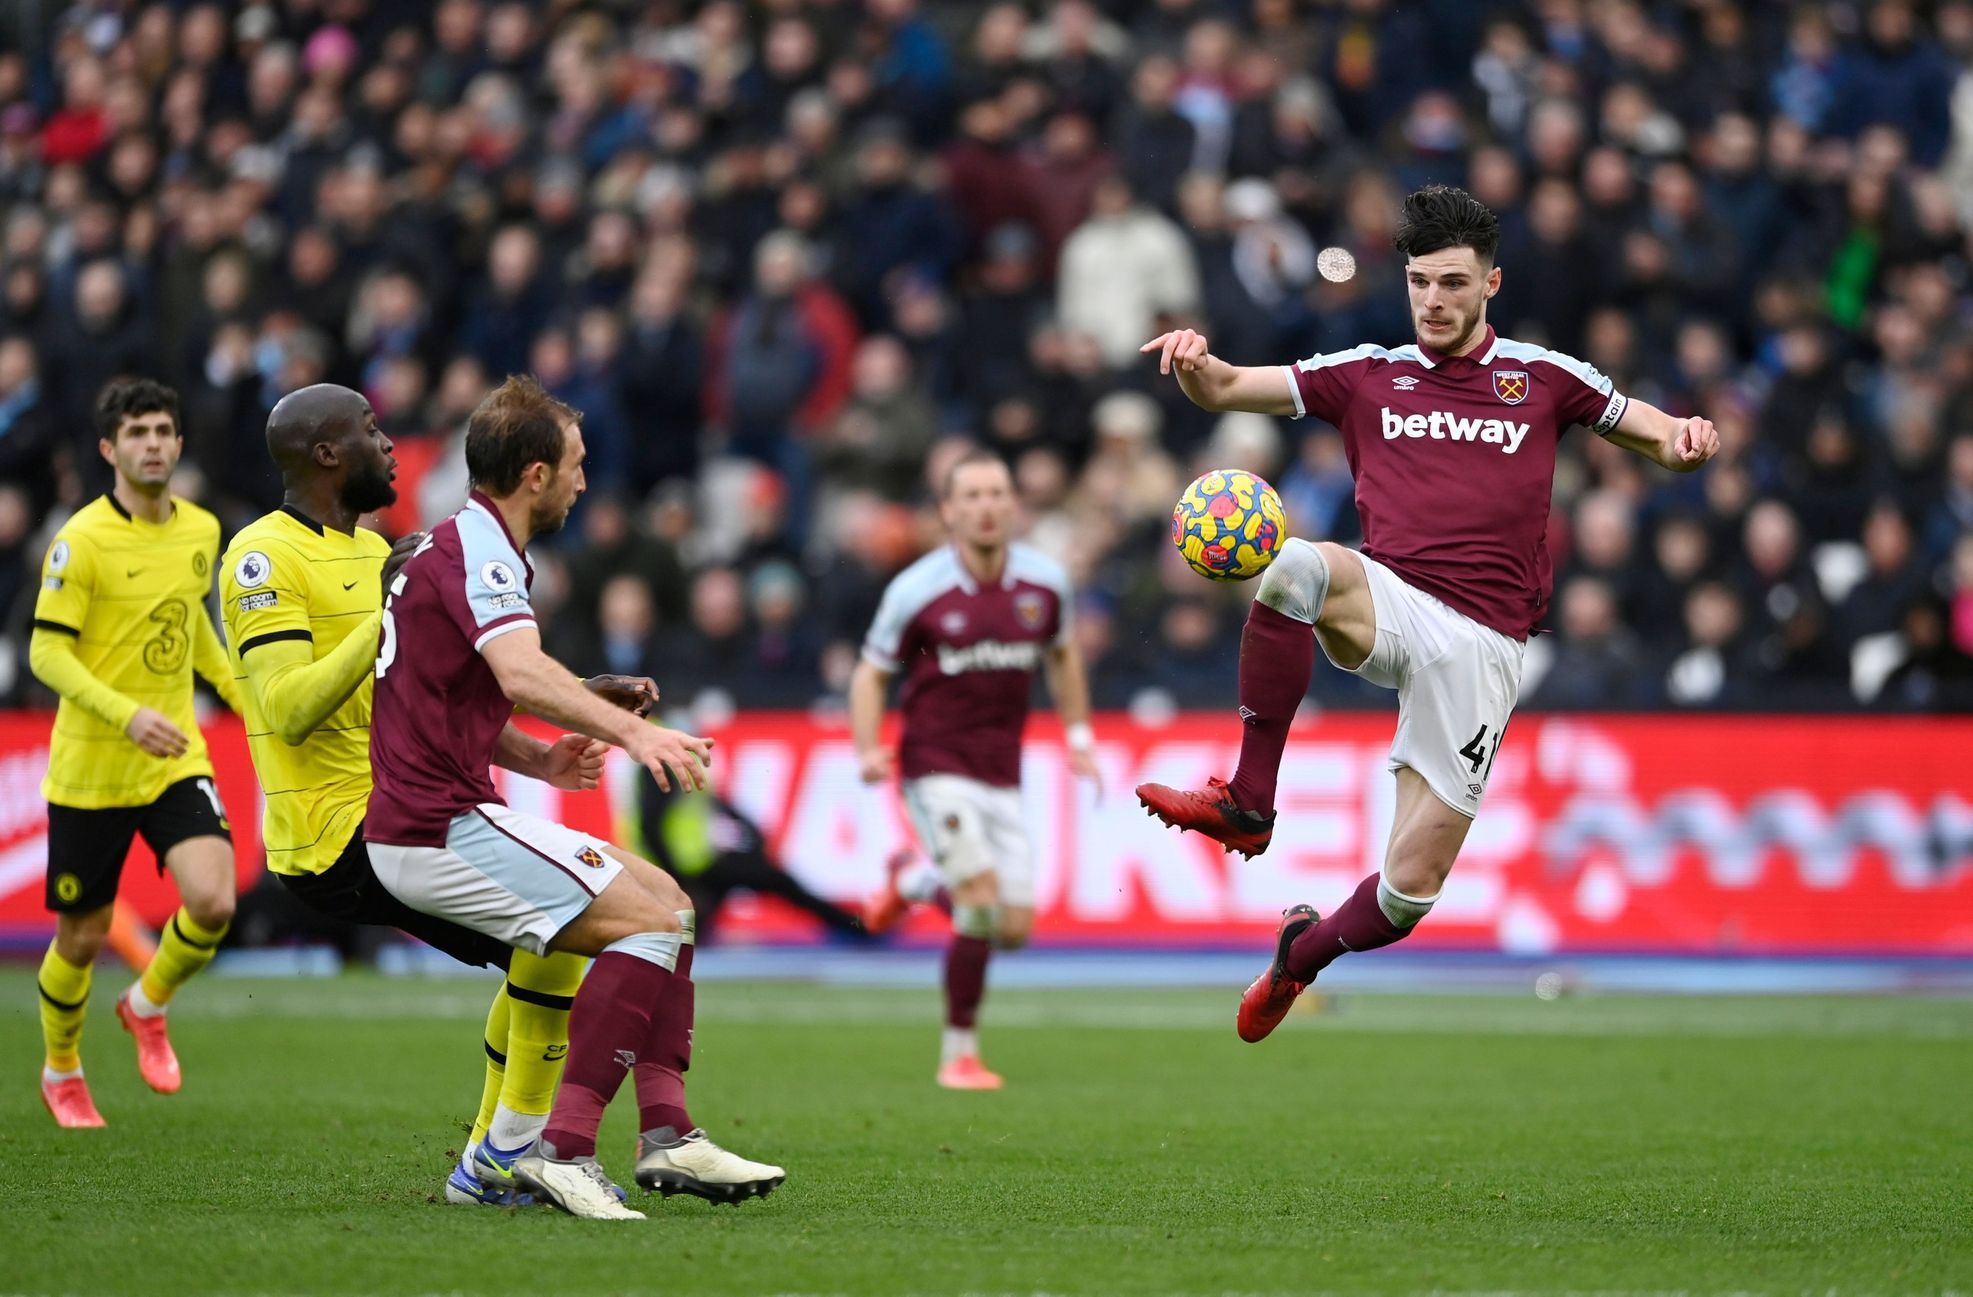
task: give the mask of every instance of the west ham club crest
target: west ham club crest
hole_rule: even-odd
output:
[[[1024,629],[1031,630],[1039,629],[1046,614],[1046,599],[1041,593],[1029,590],[1019,592],[1015,599],[1015,611]]]
[[[1530,376],[1526,370],[1497,370],[1492,372],[1493,389],[1497,397],[1506,404],[1517,405],[1525,400],[1529,392]]]

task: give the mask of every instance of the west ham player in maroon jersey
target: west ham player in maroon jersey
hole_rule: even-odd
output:
[[[435,527],[390,584],[377,663],[371,754],[376,779],[364,826],[375,878],[404,904],[538,954],[561,949],[595,958],[571,1009],[566,1069],[543,1133],[510,1167],[474,1163],[481,1180],[510,1175],[538,1198],[574,1214],[603,1219],[636,1219],[594,1157],[599,1118],[627,1073],[635,1073],[642,1129],[636,1177],[646,1189],[738,1198],[769,1191],[784,1178],[780,1168],[743,1160],[711,1143],[686,1116],[683,1079],[692,1047],[691,903],[669,876],[612,844],[505,806],[487,776],[497,741],[517,706],[556,724],[624,748],[664,787],[702,788],[711,742],[649,724],[591,693],[571,672],[543,652],[530,601],[529,540],[559,530],[585,485],[579,415],[527,378],[515,377],[490,394],[470,416],[464,448],[473,491],[467,507]]]
[[[1020,796],[1021,748],[1035,669],[1042,669],[1067,730],[1070,768],[1081,777],[1096,778],[1085,669],[1068,633],[1072,593],[1061,565],[1010,537],[1017,502],[1005,462],[986,452],[971,452],[954,463],[942,487],[941,511],[953,543],[929,553],[894,578],[885,592],[850,687],[851,724],[865,782],[882,782],[893,774],[892,756],[879,737],[889,677],[902,672],[900,758],[905,800],[920,841],[937,867],[911,872],[897,860],[865,923],[881,931],[910,900],[930,900],[942,881],[952,902],[952,934],[944,969],[946,1023],[937,1082],[952,1089],[999,1089],[1002,1079],[981,1064],[975,1027],[991,951],[1025,945],[1035,914],[1034,870]]]
[[[1319,417],[1342,430],[1364,536],[1361,552],[1293,538],[1263,576],[1243,636],[1238,668],[1242,747],[1234,777],[1192,792],[1146,783],[1139,800],[1168,825],[1197,830],[1250,857],[1265,850],[1271,837],[1277,774],[1290,724],[1310,682],[1316,641],[1334,664],[1399,693],[1399,719],[1389,763],[1397,778],[1396,810],[1384,864],[1326,919],[1304,904],[1284,912],[1270,966],[1243,993],[1236,1023],[1242,1040],[1268,1036],[1318,972],[1342,954],[1391,944],[1405,937],[1435,903],[1471,824],[1518,692],[1526,637],[1542,618],[1553,580],[1544,541],[1557,444],[1575,423],[1673,471],[1694,471],[1716,453],[1720,442],[1709,420],[1675,417],[1618,393],[1610,380],[1574,357],[1497,336],[1486,320],[1487,302],[1501,289],[1495,215],[1461,189],[1434,185],[1406,197],[1395,244],[1404,255],[1416,344],[1392,349],[1368,345],[1279,367],[1238,367],[1210,354],[1206,338],[1189,329],[1170,332],[1146,344],[1191,400],[1207,410]]]

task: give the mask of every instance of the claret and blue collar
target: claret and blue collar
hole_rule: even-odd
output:
[[[1420,363],[1429,369],[1436,368],[1440,363],[1463,359],[1479,365],[1491,364],[1497,352],[1499,340],[1494,328],[1490,324],[1485,327],[1481,345],[1462,357],[1438,351],[1419,340],[1416,345]]]

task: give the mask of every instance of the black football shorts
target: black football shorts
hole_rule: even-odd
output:
[[[415,910],[396,898],[377,880],[368,856],[360,823],[346,848],[328,868],[316,874],[276,874],[288,891],[315,912],[349,923],[397,928],[466,965],[507,968],[512,949],[501,941],[455,923]]]
[[[58,913],[82,913],[102,908],[115,900],[122,870],[134,837],[140,834],[156,856],[158,871],[163,873],[166,854],[179,843],[206,835],[230,841],[230,826],[212,778],[198,775],[169,785],[153,802],[142,806],[87,809],[50,804],[48,808],[48,862],[45,898],[46,909]]]

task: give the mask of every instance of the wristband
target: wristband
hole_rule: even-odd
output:
[[[1093,748],[1093,730],[1087,722],[1077,722],[1066,727],[1066,743],[1073,751],[1086,752]]]

